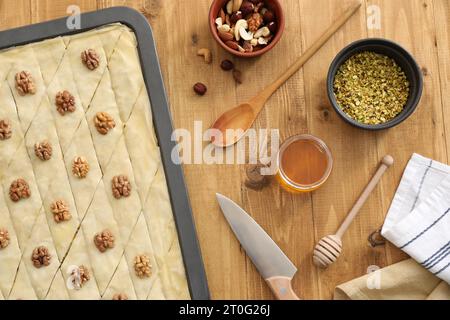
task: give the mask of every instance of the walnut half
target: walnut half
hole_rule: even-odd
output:
[[[52,154],[52,148],[51,144],[47,141],[45,139],[45,141],[38,143],[36,143],[34,147],[35,153],[36,156],[43,161],[49,160],[51,158]]]
[[[114,247],[115,239],[112,233],[108,230],[105,230],[96,234],[94,237],[94,243],[99,251],[103,253],[104,252],[108,249],[110,249]]]
[[[84,284],[90,280],[90,274],[88,268],[83,265],[80,265],[79,267],[73,270],[72,275],[72,282],[74,286],[75,289],[77,290],[81,289],[84,285]]]
[[[122,197],[126,197],[130,196],[132,188],[127,176],[123,175],[121,175],[113,177],[112,182],[112,191],[113,195],[116,199],[120,199]]]
[[[115,295],[114,293],[112,300],[128,300],[128,296],[124,293],[116,293]]]
[[[2,249],[6,248],[9,244],[10,237],[9,234],[8,230],[4,229],[5,228],[0,228],[0,249]]]
[[[70,213],[68,204],[63,200],[57,200],[51,204],[51,210],[54,216],[54,220],[58,223],[70,220],[71,218],[71,213]]]
[[[151,276],[152,272],[152,267],[150,262],[150,258],[146,255],[139,255],[135,257],[134,263],[134,267],[136,274],[139,278],[147,278]]]
[[[10,121],[6,119],[0,119],[0,140],[6,140],[12,137],[12,130]]]
[[[17,73],[15,77],[16,83],[16,88],[18,92],[21,96],[23,96],[27,94],[34,94],[36,93],[36,89],[32,75],[27,71],[22,71]]]
[[[69,91],[65,90],[57,93],[56,97],[55,102],[57,109],[58,112],[63,116],[64,116],[66,112],[74,112],[76,109],[74,96],[73,96]]]
[[[99,66],[100,62],[100,58],[96,51],[93,49],[85,49],[81,54],[81,59],[83,63],[89,70],[93,70],[97,68]]]
[[[49,252],[47,247],[43,246],[39,246],[33,250],[32,257],[31,257],[33,264],[36,268],[41,268],[42,266],[46,266],[50,265],[51,260],[51,256]]]
[[[77,156],[74,160],[72,166],[72,171],[73,175],[81,179],[86,177],[89,171],[90,167],[87,161],[84,157]]]
[[[94,118],[94,122],[97,130],[100,134],[105,135],[112,129],[116,126],[114,119],[107,113],[105,112],[97,112]]]
[[[21,199],[29,198],[31,196],[31,192],[28,184],[24,179],[20,178],[11,183],[9,191],[10,199],[15,202],[17,202]]]

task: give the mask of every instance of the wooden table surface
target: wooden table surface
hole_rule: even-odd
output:
[[[405,166],[413,151],[449,164],[450,157],[450,0],[365,0],[363,9],[356,15],[295,75],[271,98],[255,124],[255,128],[279,128],[283,139],[295,134],[310,133],[322,138],[332,149],[335,162],[334,171],[325,186],[312,194],[294,195],[282,191],[275,182],[259,193],[244,187],[245,165],[185,165],[184,169],[212,297],[216,299],[272,299],[272,295],[231,232],[216,203],[215,192],[223,193],[242,205],[267,231],[296,265],[299,270],[294,282],[294,289],[304,299],[330,299],[336,285],[365,274],[369,265],[386,266],[406,258],[399,250],[388,244],[374,249],[368,246],[367,236],[381,226]],[[351,0],[282,0],[286,16],[286,29],[280,43],[269,53],[259,59],[245,60],[232,58],[213,41],[207,25],[207,15],[211,0],[129,0],[63,0],[0,0],[0,30],[66,16],[67,6],[77,4],[83,12],[119,5],[132,6],[145,14],[154,30],[175,127],[192,129],[196,120],[201,120],[206,127],[225,110],[252,96],[288,67],[325,29],[344,9]],[[425,85],[423,97],[417,112],[403,124],[391,130],[377,133],[358,130],[344,123],[332,109],[326,97],[325,82],[328,67],[337,52],[352,41],[369,37],[383,37],[399,42],[415,56],[424,74]],[[389,153],[394,156],[396,163],[387,173],[344,238],[344,251],[338,262],[325,271],[316,269],[311,262],[311,251],[317,240],[335,231],[374,172],[382,156]],[[220,69],[219,64],[223,58],[230,58],[244,74],[245,79],[243,85],[236,85],[231,76]],[[367,28],[367,8],[376,4],[381,10],[381,30]],[[196,54],[197,48],[208,47],[213,51],[214,63],[206,66]],[[192,91],[192,85],[199,81],[208,85],[209,91],[205,97],[197,97]]]

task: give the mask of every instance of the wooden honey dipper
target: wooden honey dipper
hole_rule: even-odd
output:
[[[314,249],[313,257],[313,261],[316,266],[322,268],[326,268],[337,260],[342,251],[342,237],[370,195],[381,179],[386,170],[394,163],[393,157],[387,154],[382,160],[379,168],[371,180],[362,193],[360,197],[355,204],[338,230],[334,235],[327,236],[321,239]]]

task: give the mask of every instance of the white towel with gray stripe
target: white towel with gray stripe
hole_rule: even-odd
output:
[[[450,166],[425,158],[415,153],[408,164],[388,213],[382,231],[382,235],[417,261],[432,273],[450,284]]]

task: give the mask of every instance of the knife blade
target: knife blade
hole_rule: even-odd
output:
[[[223,195],[217,193],[216,196],[223,213],[231,228],[247,254],[262,276],[268,283],[270,287],[278,299],[292,299],[297,300],[298,298],[292,290],[291,283],[292,279],[298,270],[285,254],[257,222],[252,218],[238,205],[230,199]]]

